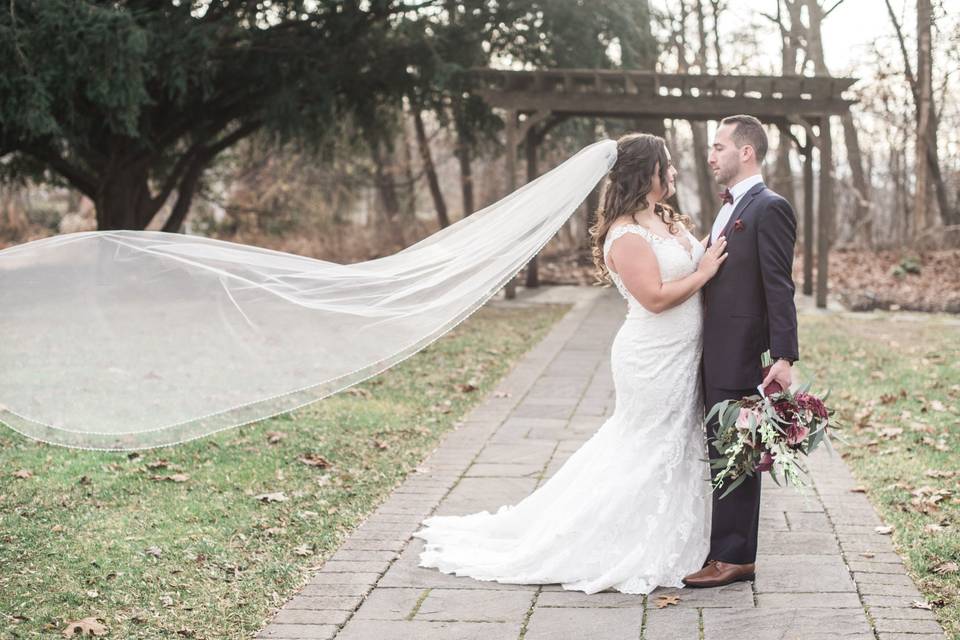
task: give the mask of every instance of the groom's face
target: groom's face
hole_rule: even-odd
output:
[[[740,159],[741,155],[733,140],[732,135],[735,125],[722,125],[717,130],[708,158],[708,163],[712,170],[717,183],[729,187],[732,181],[740,173]]]

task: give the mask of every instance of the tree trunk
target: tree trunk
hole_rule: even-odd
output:
[[[370,146],[371,157],[374,165],[374,180],[380,203],[382,216],[391,236],[391,240],[394,244],[403,245],[402,231],[399,227],[398,222],[400,207],[392,174],[392,167],[388,167],[388,161],[381,142],[377,140],[372,140]]]
[[[95,202],[98,230],[144,230],[152,219],[158,208],[153,203],[148,183],[148,174],[145,168],[138,165],[127,166],[108,172],[98,186]]]
[[[853,229],[853,241],[862,240],[867,247],[873,247],[873,225],[871,216],[869,184],[864,169],[863,159],[859,143],[858,134],[851,114],[847,112],[841,118],[844,131],[844,140],[854,188]]]
[[[791,203],[796,202],[796,195],[795,188],[790,160],[790,154],[792,143],[787,134],[786,127],[784,126],[779,129],[779,137],[774,166],[772,174],[773,190],[777,192]]]
[[[824,116],[821,121],[819,136],[820,166],[820,188],[817,227],[817,276],[816,307],[825,309],[827,305],[828,281],[828,269],[829,251],[834,235],[835,216],[834,209],[832,145],[829,116]]]
[[[460,169],[460,177],[463,213],[463,217],[470,216],[476,209],[474,199],[473,181],[472,174],[472,155],[469,146],[463,144],[459,144],[456,151]]]
[[[431,195],[437,215],[438,222],[441,228],[449,226],[450,222],[445,201],[439,183],[433,162],[422,116],[422,112],[418,106],[414,105],[412,109],[416,135],[424,171],[426,175]]]
[[[404,211],[405,215],[411,218],[415,218],[417,204],[416,191],[416,181],[413,169],[413,159],[409,137],[409,131],[405,122],[401,129],[401,140],[403,152],[403,170],[406,187],[406,201],[404,204]]]
[[[803,189],[804,193],[803,212],[803,278],[802,291],[804,295],[812,295],[814,291],[813,273],[814,255],[814,231],[815,227],[814,212],[814,191],[813,148],[809,129],[807,130],[806,145],[807,149],[804,155],[803,170]]]
[[[700,206],[700,233],[705,236],[710,233],[718,208],[718,201],[716,196],[717,188],[713,175],[708,163],[708,152],[709,144],[706,122],[692,122],[691,127],[693,135],[694,156]]]
[[[932,142],[929,138],[931,118],[932,79],[931,74],[932,59],[931,48],[931,0],[917,0],[917,34],[918,39],[917,60],[917,113],[915,173],[915,188],[913,208],[914,217],[913,238],[918,238],[926,229],[929,219],[928,212],[929,174],[928,149]]]
[[[525,142],[525,146],[527,173],[527,180],[528,184],[538,176],[537,138],[534,129],[531,128],[527,133]],[[529,288],[539,287],[538,255],[534,255],[528,263],[526,267],[526,277],[525,286]]]

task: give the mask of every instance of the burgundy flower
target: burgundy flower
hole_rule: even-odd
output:
[[[794,410],[794,406],[788,399],[784,398],[777,401],[772,405],[776,413],[782,418],[787,421],[792,421],[795,414]]]
[[[737,219],[734,223],[734,230],[737,231],[741,231],[745,229],[745,225],[743,221],[739,219]]]
[[[768,471],[773,467],[774,458],[769,451],[764,451],[759,462],[756,464],[755,469],[756,472],[763,472]]]
[[[818,398],[812,395],[805,393],[798,393],[795,397],[798,406],[803,410],[809,410],[816,416],[822,419],[828,418],[828,411],[822,401]]]
[[[788,426],[786,431],[787,443],[794,446],[803,442],[809,434],[809,427],[793,422]]]

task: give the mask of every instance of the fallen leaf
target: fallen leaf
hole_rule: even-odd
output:
[[[376,440],[375,439],[373,443],[375,447],[376,448],[380,450],[384,450],[387,449],[389,445],[382,441]]]
[[[266,432],[267,440],[269,444],[275,444],[286,438],[287,434],[285,432],[273,431]]]
[[[27,470],[23,469],[17,471],[13,473],[14,477],[21,479],[28,479],[33,477],[32,471]]]
[[[937,400],[933,400],[930,405],[932,410],[939,412],[944,412],[948,410],[943,403]]]
[[[283,502],[288,500],[288,499],[284,492],[280,492],[266,493],[255,496],[255,499],[265,503],[274,502]]]
[[[62,635],[67,638],[74,637],[79,631],[79,635],[84,636],[88,635],[93,636],[105,636],[108,632],[107,628],[94,617],[88,617],[80,620],[69,622],[66,628],[62,631]]]
[[[165,475],[157,475],[151,476],[151,479],[157,481],[168,481],[176,483],[181,483],[185,482],[189,480],[190,476],[186,474],[181,474],[177,474]]]
[[[933,568],[934,573],[941,575],[956,573],[960,570],[960,565],[956,562],[945,562]]]
[[[294,549],[294,553],[298,556],[304,557],[313,555],[313,551],[309,544],[304,544],[299,546]]]
[[[152,546],[144,549],[144,554],[157,558],[160,558],[162,555],[162,550],[158,547]]]
[[[353,387],[349,389],[348,388],[347,393],[354,396],[358,396],[362,397],[367,398],[371,396],[371,392],[366,389],[355,387]]]
[[[169,462],[165,459],[158,459],[160,460],[153,461],[146,464],[147,468],[152,470],[164,468],[168,466]]]
[[[298,458],[300,462],[307,465],[322,468],[326,468],[332,464],[320,454],[312,453],[307,453]]]
[[[862,557],[870,559],[870,558],[874,558],[876,554],[872,552],[861,552],[860,554]]]
[[[933,609],[933,604],[923,601],[914,601],[911,603],[911,607],[916,609],[931,610]]]
[[[925,476],[933,478],[951,478],[955,476],[957,472],[955,471],[948,471],[932,469],[927,469],[925,472]]]
[[[478,387],[474,384],[469,382],[467,383],[457,385],[457,388],[460,392],[465,393],[476,391]]]
[[[862,486],[858,486],[851,489],[850,488],[850,492],[857,493],[866,493],[866,488]]]
[[[874,528],[875,532],[882,535],[888,535],[892,534],[893,530],[893,526],[878,526]]]
[[[885,427],[876,431],[877,436],[887,439],[895,439],[899,437],[903,432],[903,428],[897,427]]]
[[[677,605],[680,601],[680,596],[674,595],[668,596],[659,596],[656,602],[656,605],[658,609],[664,608],[670,605]]]

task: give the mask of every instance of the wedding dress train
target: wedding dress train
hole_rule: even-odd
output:
[[[413,534],[426,542],[419,566],[480,580],[519,584],[561,583],[564,589],[594,593],[608,589],[634,594],[646,594],[658,586],[682,587],[682,577],[701,568],[709,549],[711,499],[705,437],[702,430],[702,405],[699,370],[701,353],[702,313],[700,294],[658,315],[645,310],[628,292],[617,273],[610,276],[629,306],[626,318],[612,343],[611,362],[616,394],[615,413],[543,485],[515,505],[502,506],[496,513],[483,512],[462,516],[437,516],[424,519],[424,528]],[[704,252],[700,243],[687,232],[691,252],[676,239],[659,236],[636,224],[614,227],[605,241],[604,252],[624,233],[638,233],[651,243],[665,282],[692,274]]]

